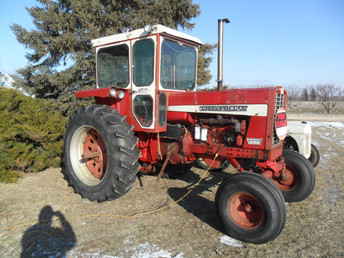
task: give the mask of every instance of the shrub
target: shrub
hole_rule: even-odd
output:
[[[13,182],[18,178],[18,174],[14,171],[33,172],[41,171],[49,167],[54,167],[59,166],[63,143],[63,137],[66,119],[59,113],[57,104],[50,100],[36,99],[25,96],[15,90],[10,89],[0,88],[0,178],[0,182]]]

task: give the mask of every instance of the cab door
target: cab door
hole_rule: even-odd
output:
[[[156,73],[155,69],[156,51],[156,36],[151,36],[131,41],[132,55],[132,81],[131,85],[132,91],[132,111],[134,118],[138,124],[135,129],[137,131],[145,131],[144,129],[154,130],[156,122],[156,90],[155,83]]]

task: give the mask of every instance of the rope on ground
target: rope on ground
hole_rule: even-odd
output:
[[[205,179],[209,177],[210,173],[211,172],[209,172],[218,156],[218,151],[214,156],[214,157],[210,165],[205,172],[203,176],[200,177],[198,181],[194,184],[192,186],[188,191],[179,198],[176,200],[172,200],[173,204],[177,204],[179,203],[188,197],[196,187],[200,185],[201,182]],[[165,202],[161,205],[159,207],[150,209],[145,211],[139,212],[133,213],[135,214],[124,216],[127,218],[135,218],[140,216],[147,215],[159,212],[165,209],[169,208],[169,204],[170,200],[167,198]],[[167,194],[168,187],[168,183],[167,183],[165,178],[163,182],[164,182],[166,193]]]

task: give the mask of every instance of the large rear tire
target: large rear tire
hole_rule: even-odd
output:
[[[139,165],[138,164],[139,152],[136,146],[137,140],[132,131],[130,126],[125,122],[125,118],[121,116],[118,112],[106,106],[96,105],[92,105],[78,109],[70,121],[65,135],[64,144],[64,167],[63,172],[66,179],[76,192],[84,198],[94,201],[104,201],[118,198],[128,192],[131,188],[135,180]]]
[[[275,187],[272,183],[258,174],[250,173],[243,173],[232,175],[221,184],[216,194],[215,200],[218,213],[224,226],[225,233],[236,239],[257,244],[265,243],[274,239],[280,234],[285,224],[286,216],[286,210],[283,196],[279,189]]]
[[[308,159],[313,166],[314,168],[319,164],[320,158],[320,153],[318,149],[315,145],[311,144],[311,154],[309,158]]]

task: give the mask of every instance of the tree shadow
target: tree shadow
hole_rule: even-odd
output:
[[[38,217],[38,223],[35,224],[27,229],[24,233],[21,242],[22,248],[21,257],[65,257],[66,253],[70,250],[76,245],[77,241],[75,234],[71,225],[60,211],[54,211],[49,204],[41,209],[40,213]],[[58,220],[61,226],[59,227],[55,227],[52,225],[54,220]]]
[[[214,201],[211,201],[200,195],[204,192],[207,191],[213,192],[210,188],[221,183],[228,174],[221,172],[212,172],[209,177],[201,180],[199,184],[196,183],[201,179],[199,175],[190,170],[189,173],[180,176],[177,178],[191,184],[187,186],[182,188],[177,188],[173,187],[168,189],[168,193],[170,197],[186,210],[195,216],[203,222],[214,228],[216,230],[220,232],[224,233],[220,219],[219,219]],[[192,189],[186,198],[179,201],[190,189]]]

